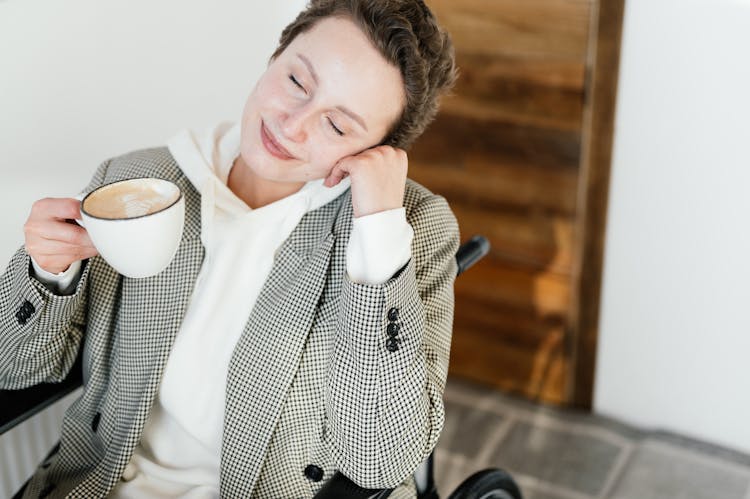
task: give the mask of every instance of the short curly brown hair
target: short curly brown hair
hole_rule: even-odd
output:
[[[391,127],[381,144],[408,149],[434,119],[438,110],[440,96],[448,92],[453,86],[457,77],[453,45],[449,34],[439,26],[434,15],[422,0],[311,0],[304,11],[283,30],[278,46],[272,56],[272,60],[282,53],[297,35],[310,29],[320,20],[330,17],[342,17],[350,19],[357,24],[388,62],[399,68],[404,82],[406,103],[400,116]]]

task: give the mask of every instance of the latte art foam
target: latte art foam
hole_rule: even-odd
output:
[[[171,185],[147,179],[136,179],[129,181],[121,182],[100,188],[86,198],[83,208],[87,213],[95,217],[109,219],[122,219],[139,217],[160,211],[168,207],[178,200],[180,194],[178,189]]]

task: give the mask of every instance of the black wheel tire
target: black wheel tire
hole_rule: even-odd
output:
[[[488,469],[477,472],[469,477],[450,495],[448,499],[522,499],[522,495],[519,488],[511,476],[506,472],[500,469]]]

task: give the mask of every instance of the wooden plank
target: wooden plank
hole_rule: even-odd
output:
[[[567,317],[570,301],[570,277],[548,272],[537,272],[522,268],[514,268],[498,264],[490,260],[485,259],[456,281],[456,294],[464,298],[469,298],[479,301],[488,301],[501,305],[527,310],[543,316],[551,315]]]
[[[529,61],[513,61],[485,55],[486,54],[457,53],[460,75],[452,96],[445,98],[442,104],[442,110],[452,115],[474,117],[485,121],[511,123],[542,128],[580,132],[583,100],[584,65],[579,62]]]
[[[581,93],[555,89],[538,89],[516,85],[512,82],[502,82],[503,88],[496,91],[493,97],[496,102],[480,96],[474,97],[459,86],[458,90],[462,93],[446,101],[443,106],[444,111],[455,116],[468,116],[486,121],[500,123],[512,123],[532,127],[555,129],[567,131],[579,131],[581,124],[580,119],[582,103]]]
[[[461,151],[458,142],[452,145],[458,150],[452,161],[443,161],[423,145],[409,154],[409,177],[447,198],[449,202],[478,207],[490,213],[502,211],[526,214],[536,212],[571,217],[575,215],[576,206],[577,172],[571,169],[556,169],[520,162],[509,162],[498,158]],[[443,139],[452,143],[452,139],[448,136]]]
[[[572,280],[574,287],[571,309],[571,325],[576,334],[572,353],[574,373],[568,397],[575,405],[586,408],[592,408],[598,332],[601,282],[602,278],[610,172],[614,127],[621,33],[624,7],[624,0],[612,0],[599,3],[595,17],[597,21],[596,36],[592,43],[591,56],[593,68],[592,80],[589,84],[584,132],[584,142],[578,208],[580,214],[576,234],[576,268]]]
[[[484,296],[477,297],[477,293],[467,293],[462,288],[456,291],[456,305],[455,320],[456,326],[476,326],[484,329],[486,335],[494,341],[516,345],[520,348],[533,348],[543,341],[550,328],[563,328],[567,322],[566,315],[537,311],[532,304],[519,305],[511,303],[499,303]]]
[[[456,49],[456,57],[460,73],[459,84],[465,83],[470,80],[471,84],[484,85],[484,78],[492,79],[500,77],[521,83],[545,87],[553,87],[570,90],[582,90],[585,86],[585,61],[575,60],[534,59],[501,55],[472,52],[466,50],[459,45]],[[471,69],[471,73],[467,73],[467,68]]]
[[[546,213],[532,208],[525,212],[505,210],[488,211],[480,207],[468,206],[458,202],[452,202],[451,207],[457,218],[463,239],[479,233],[488,238],[491,244],[490,257],[496,261],[519,267],[523,267],[536,272],[544,271],[568,277],[572,271],[574,219],[566,216]]]
[[[507,337],[493,335],[495,325],[472,322],[471,318],[458,317],[454,329],[451,353],[450,373],[492,385],[512,393],[516,393],[531,399],[561,404],[565,402],[565,387],[568,383],[569,361],[565,356],[565,333],[561,327],[550,326],[539,338],[536,344],[531,345],[509,341]]]
[[[493,158],[497,161],[557,168],[568,168],[577,169],[580,156],[580,132],[550,128],[543,128],[514,123],[508,123],[480,117],[452,114],[447,111],[440,113],[429,129],[412,147],[412,153],[427,161],[436,160],[446,163],[461,164],[461,159],[468,154]]]
[[[463,50],[496,55],[506,55],[511,54],[525,58],[547,58],[585,60],[588,40],[588,30],[591,0],[426,0],[427,4],[436,14],[439,20],[451,33]]]

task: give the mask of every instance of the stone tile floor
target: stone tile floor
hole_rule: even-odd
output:
[[[435,456],[435,476],[441,497],[447,498],[465,478],[477,471],[490,467],[500,467],[511,473],[528,499],[750,499],[750,456],[668,433],[643,431],[604,417],[542,406],[508,396],[490,389],[451,376],[445,391],[446,421]]]

